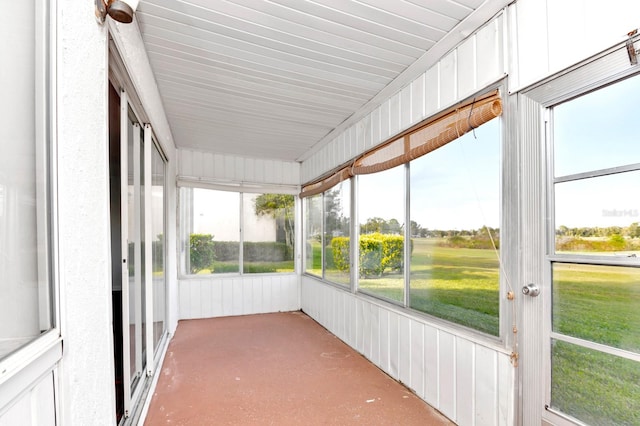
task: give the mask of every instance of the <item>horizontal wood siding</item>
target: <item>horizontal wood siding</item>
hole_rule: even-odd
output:
[[[301,309],[392,377],[402,382],[420,397],[461,426],[514,425],[513,401],[515,369],[510,363],[508,354],[438,327],[423,319],[406,314],[312,278],[302,277],[301,296]]]
[[[210,277],[199,279],[185,279],[179,280],[179,319],[191,319],[290,311],[300,310],[298,276],[294,274],[282,275],[273,275],[222,277]]]
[[[506,75],[504,47],[504,18],[501,14],[472,35],[433,66],[397,92],[366,116],[337,136],[311,157],[302,163],[301,183],[309,182],[383,142],[404,130],[470,96]]]

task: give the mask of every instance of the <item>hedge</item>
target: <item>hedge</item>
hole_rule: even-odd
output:
[[[397,271],[402,269],[404,265],[404,237],[399,235],[373,233],[359,236],[359,275],[363,277],[380,276],[387,270]],[[349,251],[350,237],[334,237],[331,242],[334,264],[337,269],[344,272],[349,272]],[[411,240],[411,251],[413,245]]]
[[[293,260],[293,251],[286,243],[278,242],[244,242],[243,247],[244,262],[277,262]],[[220,262],[229,261],[237,261],[239,258],[239,242],[229,241],[215,241],[215,259]]]

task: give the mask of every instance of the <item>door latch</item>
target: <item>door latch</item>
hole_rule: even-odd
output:
[[[540,294],[540,290],[537,285],[533,284],[534,283],[529,283],[522,288],[522,293],[529,296],[534,297],[538,296]]]

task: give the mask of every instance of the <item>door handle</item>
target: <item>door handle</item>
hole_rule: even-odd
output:
[[[536,284],[530,283],[529,283],[522,288],[522,293],[529,296],[533,297],[537,297],[540,293],[540,289],[539,288]]]

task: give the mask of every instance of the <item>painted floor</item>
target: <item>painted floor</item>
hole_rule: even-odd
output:
[[[454,424],[401,385],[302,312],[282,313],[181,321],[169,346],[146,420],[145,425],[448,425]]]

